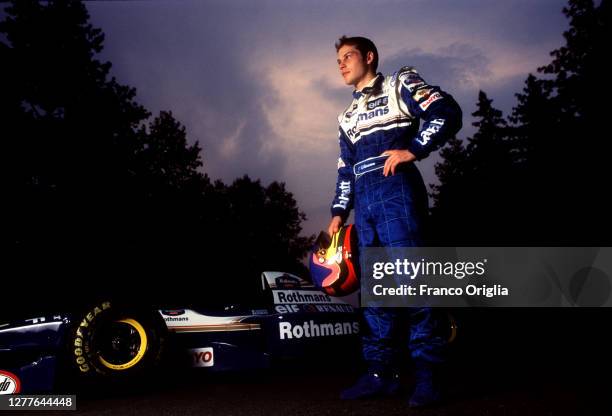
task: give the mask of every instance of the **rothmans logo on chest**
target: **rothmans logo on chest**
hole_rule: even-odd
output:
[[[367,111],[358,115],[358,120],[361,121],[372,119],[372,118],[385,115],[389,113],[388,102],[388,96],[383,96],[367,102],[366,107]]]

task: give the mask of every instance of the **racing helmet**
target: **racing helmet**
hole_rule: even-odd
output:
[[[325,232],[321,232],[316,241],[309,260],[311,277],[315,286],[330,296],[344,296],[355,292],[359,287],[359,264],[357,254],[357,234],[354,226],[350,224],[342,227],[331,237]]]

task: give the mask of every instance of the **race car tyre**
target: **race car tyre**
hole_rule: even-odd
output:
[[[86,376],[98,376],[126,378],[141,374],[153,368],[159,363],[163,349],[167,330],[164,322],[159,314],[153,311],[130,310],[116,305],[110,302],[101,302],[77,318],[69,338],[69,354],[71,362],[77,373]]]

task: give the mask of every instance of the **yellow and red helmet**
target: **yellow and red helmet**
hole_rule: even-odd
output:
[[[344,226],[330,238],[326,232],[321,232],[315,243],[314,248],[310,256],[310,272],[314,285],[330,296],[344,296],[355,292],[359,287],[359,270],[357,237],[355,227],[351,224]]]

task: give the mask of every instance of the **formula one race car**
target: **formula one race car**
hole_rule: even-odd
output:
[[[208,310],[204,308],[147,310],[141,307],[135,309],[109,301],[96,303],[83,313],[65,313],[0,324],[0,374],[11,374],[5,381],[18,383],[22,392],[36,392],[53,390],[57,373],[67,371],[78,377],[94,378],[107,377],[124,378],[148,372],[162,361],[173,366],[204,367],[213,370],[268,367],[275,357],[298,356],[305,353],[319,351],[331,342],[345,341],[355,345],[360,325],[355,312],[356,296],[342,298],[332,297],[316,289],[311,283],[289,274],[278,272],[264,272],[262,276],[261,298],[258,305],[247,307],[228,305],[219,310]]]

